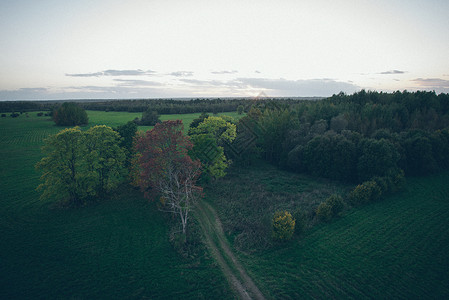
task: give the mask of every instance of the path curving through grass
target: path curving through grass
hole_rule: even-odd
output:
[[[231,287],[241,299],[266,299],[260,291],[231,250],[225,237],[221,222],[215,210],[207,203],[203,200],[199,200],[196,207],[196,216],[197,216],[204,235],[205,242],[210,252],[221,268],[225,277],[228,281]]]

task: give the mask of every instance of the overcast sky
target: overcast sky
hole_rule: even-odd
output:
[[[449,94],[449,1],[445,0],[369,0],[284,0],[266,1],[228,0],[224,1],[206,0],[78,0],[74,1],[54,0],[0,0],[0,100],[32,99],[133,98],[255,96],[262,92],[269,96],[329,96],[340,91],[351,93],[361,89],[382,91],[407,90],[433,90]]]

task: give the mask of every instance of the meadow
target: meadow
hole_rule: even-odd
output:
[[[61,130],[45,117],[37,117],[35,112],[14,118],[0,118],[0,274],[0,299],[51,299],[55,298],[84,299],[159,299],[166,298],[203,299],[226,299],[235,298],[218,265],[205,247],[201,245],[195,256],[185,257],[179,254],[169,242],[169,218],[160,212],[137,191],[123,186],[113,197],[75,209],[64,208],[47,201],[39,200],[39,193],[34,190],[39,183],[39,175],[33,167],[42,156],[40,149],[44,138]],[[252,218],[258,213],[261,220],[269,221],[268,211],[275,209],[294,209],[311,210],[330,193],[345,193],[349,187],[331,181],[280,171],[269,165],[265,164],[243,169],[233,168],[229,175],[206,189],[206,201],[217,210],[231,247],[265,297],[274,299],[321,298],[418,298],[443,299],[449,297],[449,184],[449,173],[417,178],[408,178],[406,189],[381,201],[348,211],[330,223],[318,223],[286,244],[274,244],[251,251],[240,244],[232,220],[249,211],[248,206],[260,200],[269,205],[269,209],[262,209],[253,213]],[[142,115],[136,113],[89,111],[89,126],[100,124],[118,126]],[[198,114],[182,115],[162,115],[161,120],[182,118],[186,127]],[[149,127],[138,127],[143,131]]]
[[[229,239],[235,249],[240,249],[239,258],[250,275],[267,298],[278,299],[349,299],[383,298],[390,299],[447,299],[449,295],[449,172],[427,177],[409,177],[405,190],[377,202],[355,209],[347,210],[343,215],[329,223],[316,223],[289,242],[276,244],[253,251],[241,246],[241,238],[249,239],[244,227],[253,223],[252,232],[269,222],[266,211],[299,208],[304,212],[312,210],[330,193],[344,192],[345,187],[320,179],[314,180],[279,170],[269,165],[263,165],[226,179],[226,185],[219,185],[211,189],[215,193],[209,193],[208,200],[217,210]],[[242,219],[237,225],[235,219]]]
[[[155,205],[145,200],[139,192],[125,187],[110,199],[77,209],[66,209],[45,201],[41,201],[35,189],[39,183],[39,175],[33,167],[42,156],[40,149],[44,138],[61,130],[45,117],[37,117],[35,113],[29,113],[30,117],[0,118],[0,235],[2,239],[0,246],[0,299],[102,298],[107,299],[180,298],[208,298],[212,295],[225,299],[232,295],[223,276],[205,249],[201,249],[196,257],[184,258],[174,250],[168,239],[167,217],[156,209]],[[89,112],[90,126],[101,124],[117,126],[135,118],[134,114],[122,113],[117,115],[113,113]],[[189,121],[200,114],[185,115]],[[167,119],[172,116],[162,116]]]

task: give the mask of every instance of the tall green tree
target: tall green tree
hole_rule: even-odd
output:
[[[82,204],[83,200],[87,195],[86,180],[86,166],[84,140],[83,132],[78,127],[63,130],[58,133],[46,139],[42,151],[46,155],[41,161],[36,164],[36,168],[43,172],[41,179],[44,182],[39,185],[37,189],[43,192],[40,199],[52,199],[65,200],[71,205],[78,205]]]
[[[42,149],[45,156],[41,161],[36,164],[36,168],[43,172],[41,179],[43,183],[38,186],[38,190],[42,191],[41,199],[53,199],[65,201],[70,205],[77,206],[82,205],[90,197],[102,197],[108,192],[112,191],[126,177],[125,158],[126,160],[124,149],[120,147],[121,138],[118,133],[114,131],[109,127],[103,125],[94,127],[84,132],[78,127],[65,129],[47,139]]]
[[[136,136],[138,127],[136,123],[134,121],[130,121],[125,124],[119,126],[113,130],[117,131],[122,138],[121,143],[120,141],[120,146],[124,149],[126,157],[126,167],[130,167],[131,161],[134,154],[134,140]]]
[[[85,141],[86,153],[85,158],[87,162],[92,187],[94,188],[93,194],[99,197],[101,197],[115,188],[123,181],[127,173],[125,166],[126,157],[124,149],[119,145],[122,139],[119,134],[110,127],[102,125],[92,127],[85,132]]]
[[[225,155],[224,146],[232,143],[236,137],[236,125],[225,117],[220,117],[212,116],[205,119],[195,127],[189,128],[189,134],[194,144],[194,146],[190,153],[192,157],[200,160],[203,166],[204,170],[203,178],[207,179],[212,178],[219,178],[226,175],[225,171],[229,165],[229,162]]]

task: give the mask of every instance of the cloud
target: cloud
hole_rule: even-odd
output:
[[[135,76],[150,75],[154,75],[155,71],[149,70],[145,71],[138,69],[136,70],[106,70],[103,72],[105,76]]]
[[[162,86],[163,84],[158,82],[152,81],[142,80],[138,80],[120,79],[114,79],[115,82],[119,82],[119,85],[122,86],[131,86],[129,87],[138,86]]]
[[[218,75],[227,74],[235,74],[239,72],[236,70],[230,70],[232,71],[227,70],[224,70],[220,71],[213,71],[210,73]]]
[[[178,77],[188,77],[193,76],[193,72],[191,71],[175,71],[177,72],[172,72],[167,75]]]
[[[429,90],[433,90],[438,93],[449,93],[449,80],[442,79],[438,78],[418,78],[410,81],[414,82],[419,88],[423,88]]]
[[[360,89],[360,87],[348,82],[341,82],[330,79],[291,80],[281,79],[248,78],[238,78],[237,80],[244,86],[253,89],[261,89],[270,90],[269,94],[272,96],[305,96],[309,97],[312,96],[330,96],[339,92],[352,93]]]
[[[49,89],[41,87],[36,87],[38,88],[21,88],[14,90],[0,90],[0,100],[39,100],[46,99],[49,92]]]
[[[389,71],[385,71],[378,74],[387,75],[398,74],[402,74],[406,73],[405,71],[395,70],[391,70]]]
[[[149,75],[153,75],[157,72],[150,70],[144,71],[140,69],[134,70],[115,70],[111,69],[109,70],[105,70],[100,72],[90,73],[85,73],[71,74],[67,73],[64,75],[71,77],[91,77],[110,76],[138,76]]]
[[[237,78],[229,81],[209,80],[185,79],[180,79],[180,81],[189,84],[192,89],[201,89],[205,92],[209,91],[218,90],[227,91],[233,94],[240,93],[240,95],[246,95],[250,93],[265,91],[269,95],[274,97],[279,96],[284,97],[307,96],[305,97],[320,96],[330,96],[339,92],[352,93],[361,89],[353,83],[347,82],[341,82],[330,79],[292,80],[280,79],[252,78]]]
[[[69,86],[57,88],[25,88],[9,91],[0,91],[0,100],[36,100],[71,99],[118,99],[153,98],[192,97],[202,96],[207,97],[238,96],[247,96],[256,95],[262,92],[272,97],[294,97],[298,96],[309,97],[317,96],[326,97],[340,92],[353,93],[361,88],[349,82],[342,82],[331,79],[289,80],[285,79],[250,78],[238,78],[227,80],[203,80],[192,78],[177,78],[169,84],[146,80],[113,78],[112,85],[106,86],[89,85],[79,86]],[[443,83],[447,85],[449,81],[417,79],[415,83],[420,84],[434,85]]]
[[[188,77],[193,76],[193,73],[195,72],[189,71],[177,71],[175,72],[169,73],[169,75],[177,77]]]
[[[212,80],[208,80],[188,79],[180,79],[179,81],[187,83],[193,86],[215,86],[228,87],[232,86],[232,81],[226,81]]]
[[[103,72],[98,72],[94,73],[88,73],[74,74],[70,74],[66,73],[65,76],[74,77],[98,77],[103,75]]]

